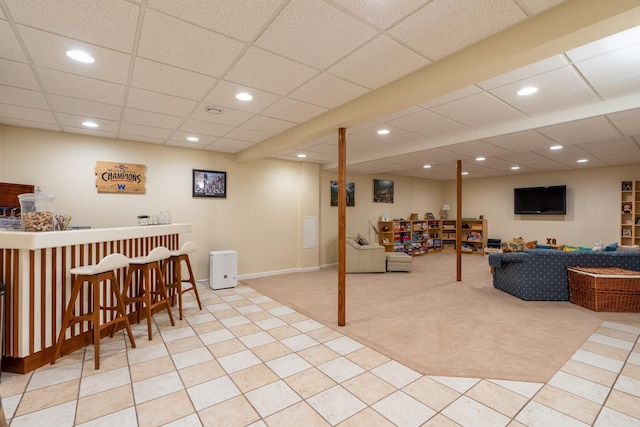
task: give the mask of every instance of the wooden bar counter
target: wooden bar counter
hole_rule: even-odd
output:
[[[63,314],[69,299],[72,282],[70,269],[79,266],[98,263],[104,256],[113,253],[121,253],[128,257],[143,256],[157,246],[165,246],[171,250],[179,249],[179,235],[191,231],[190,224],[171,224],[146,226],[43,232],[0,231],[0,280],[6,284],[4,319],[5,342],[3,348],[2,371],[26,373],[50,362]],[[69,329],[70,340],[66,341],[61,353],[66,354],[83,347],[92,341],[86,322]],[[116,274],[122,286],[127,271],[123,269]],[[90,295],[85,291],[81,297],[84,307],[88,304]],[[106,301],[106,305],[115,305],[110,301]]]

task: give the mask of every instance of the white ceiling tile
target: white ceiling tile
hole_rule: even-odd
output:
[[[572,62],[579,62],[634,45],[640,43],[640,26],[638,26],[613,35],[574,49],[567,51],[566,54]]]
[[[507,134],[483,139],[483,141],[510,151],[517,152],[536,150],[548,150],[551,145],[556,145],[556,142],[537,132],[532,130],[531,130]]]
[[[151,10],[147,10],[138,48],[138,55],[159,62],[217,77],[221,76],[236,58],[246,44],[227,37]]]
[[[540,133],[562,144],[577,144],[600,140],[614,139],[620,136],[619,132],[603,117],[596,117],[592,118],[579,120],[536,129]],[[566,147],[561,152],[567,152]]]
[[[36,122],[53,124],[57,123],[53,114],[50,110],[38,109],[0,103],[0,117],[23,120],[32,120]]]
[[[284,98],[264,110],[263,115],[296,122],[301,123],[325,112],[326,109],[313,105],[287,98]]]
[[[28,26],[40,28],[44,30],[91,43],[125,52],[130,52],[133,46],[139,11],[139,6],[123,0],[112,0],[105,2],[86,0],[46,1],[36,0],[5,0],[15,21]]]
[[[179,129],[181,132],[200,134],[211,136],[222,136],[230,132],[234,127],[222,124],[206,122],[207,121],[191,120],[191,119],[186,121]]]
[[[520,0],[522,5],[523,3],[527,8],[527,9],[536,14],[565,2],[567,0]]]
[[[35,90],[40,90],[40,87],[32,71],[30,66],[25,63],[17,62],[9,60],[0,59],[0,83],[8,86],[12,86]]]
[[[54,109],[58,112],[66,113],[76,115],[82,115],[88,118],[100,119],[104,119],[116,121],[120,120],[121,112],[121,107],[116,105],[106,104],[85,100],[78,99],[54,94],[50,94],[48,97]]]
[[[640,107],[635,109],[614,113],[606,116],[613,124],[617,129],[627,136],[640,135]]]
[[[390,2],[382,1],[370,2],[359,0],[331,0],[336,4],[369,22],[377,27],[385,29],[395,24],[415,11],[431,0],[404,0],[400,2]]]
[[[600,161],[594,156],[585,151],[578,145],[571,145],[565,147],[561,150],[554,152],[551,158],[559,163],[560,163],[572,168],[582,168],[606,166],[606,163]],[[588,163],[576,163],[580,159],[587,159]]]
[[[168,142],[172,141],[181,143],[190,144],[194,147],[200,146],[204,147],[214,142],[218,137],[202,134],[195,132],[187,132],[179,130],[174,132]],[[187,138],[189,137],[196,137],[200,139],[197,141],[188,141]],[[185,145],[186,148],[190,145]]]
[[[621,161],[625,161],[628,163],[633,163],[640,160],[640,148],[636,142],[630,137],[622,137],[611,140],[597,141],[588,143],[580,144],[581,148],[599,159],[607,162],[612,161],[619,165]]]
[[[430,139],[423,135],[402,129],[389,126],[385,126],[390,130],[390,133],[385,135],[378,135],[377,133],[378,127],[371,127],[355,133],[355,135],[368,139],[381,142],[390,145],[388,146],[407,144],[419,142],[425,142]]]
[[[354,52],[329,69],[330,72],[350,81],[358,83],[372,89],[380,87],[429,64],[428,60],[412,51],[386,36],[379,36]],[[368,70],[364,74],[363,70]]]
[[[57,116],[61,125],[67,128],[85,129],[89,131],[95,130],[105,132],[112,132],[117,135],[120,122],[103,119],[93,119],[93,117],[84,115],[77,115],[61,113],[58,113]],[[100,126],[97,128],[86,128],[82,126],[82,122],[83,122],[90,118]]]
[[[255,45],[311,66],[323,69],[331,65],[375,36],[376,31],[336,8],[325,2],[302,0],[291,0],[287,5],[256,41]]]
[[[556,55],[551,57],[526,66],[513,71],[476,84],[485,90],[489,90],[495,88],[535,77],[541,74],[560,68],[566,67],[569,63],[562,55]]]
[[[35,65],[47,68],[121,84],[126,84],[128,80],[128,74],[130,66],[131,56],[127,54],[77,41],[72,39],[20,26],[19,31],[30,53],[31,58]],[[69,58],[65,53],[71,49],[81,50],[93,56],[96,62],[92,64],[80,63]]]
[[[625,96],[640,91],[640,43],[633,46],[619,50],[574,64],[578,70],[583,74],[602,98],[609,99]]]
[[[263,116],[254,116],[242,125],[248,129],[255,130],[265,132],[272,134],[277,134],[296,125],[296,123],[286,121]]]
[[[468,45],[509,27],[527,18],[526,14],[519,8],[515,2],[499,0],[487,0],[470,2],[463,0],[434,0],[389,30],[391,34],[432,60],[439,59],[457,51]]]
[[[228,107],[240,111],[244,111],[254,113],[260,112],[281,98],[281,96],[261,90],[249,87],[228,81],[224,80],[220,80],[208,96],[206,97],[204,102],[215,106]],[[249,102],[237,100],[235,95],[241,92],[249,92],[254,98]]]
[[[143,125],[160,128],[176,130],[183,122],[183,119],[179,117],[163,114],[129,108],[125,108],[123,122]]]
[[[177,116],[187,116],[193,111],[198,102],[191,100],[177,97],[136,88],[132,88],[128,91],[126,106],[132,108]]]
[[[284,2],[280,0],[262,0],[258,1],[252,0],[191,0],[187,2],[177,2],[173,0],[149,0],[149,7],[190,22],[202,27],[248,42],[255,37],[262,28]]]
[[[314,69],[305,65],[295,62],[281,56],[270,53],[260,49],[250,48],[226,75],[226,79],[240,84],[262,89],[277,94],[283,95],[290,92],[319,73]]]
[[[432,138],[444,136],[455,132],[466,131],[470,128],[454,121],[450,119],[426,110],[424,110],[387,122],[392,126],[396,127],[424,135]]]
[[[199,100],[203,95],[203,93],[207,93],[216,81],[215,79],[201,74],[147,60],[142,58],[136,58],[131,84],[135,87],[157,92],[195,100]]]
[[[421,107],[427,109],[454,101],[466,98],[468,97],[482,92],[482,90],[475,86],[469,86],[467,87],[450,93],[434,99],[429,101],[418,104]]]
[[[220,138],[214,142],[214,143],[207,147],[207,149],[214,147],[219,148],[224,147],[222,148],[227,148],[229,152],[237,152],[247,148],[255,144],[253,142],[238,140],[227,138]]]
[[[520,152],[507,154],[499,157],[500,159],[515,165],[524,166],[546,170],[556,170],[564,167],[553,159],[553,153],[544,151],[540,153],[534,152]]]
[[[524,118],[523,114],[512,108],[495,98],[485,93],[480,93],[466,98],[430,108],[433,111],[475,129]]]
[[[205,122],[220,124],[234,127],[240,125],[250,119],[254,114],[237,110],[230,108],[226,108],[222,107],[222,114],[214,114],[207,111],[208,103],[203,103],[191,114],[189,118]]]
[[[291,98],[326,108],[334,108],[368,92],[367,88],[342,79],[327,73],[322,73],[292,92],[290,96]]]
[[[110,132],[97,129],[81,128],[69,126],[63,126],[63,131],[66,132],[76,134],[83,134],[102,137],[115,139],[118,135],[117,132]]]
[[[164,129],[142,125],[131,123],[122,123],[120,131],[123,134],[140,136],[153,139],[151,140],[166,140],[172,134],[172,130],[168,129]]]
[[[0,122],[5,125],[11,126],[31,128],[38,129],[42,129],[54,131],[60,131],[61,129],[57,124],[53,123],[35,122],[30,120],[26,117],[22,119],[3,117],[0,113]]]
[[[27,62],[26,57],[8,21],[0,21],[0,40],[3,40],[0,44],[0,58],[3,58],[21,62]]]
[[[119,134],[119,138],[122,139],[134,141],[138,141],[147,143],[160,144],[164,144],[166,139],[167,138],[157,138],[140,135],[123,133],[122,132]]]
[[[599,99],[571,67],[564,67],[510,84],[492,89],[490,93],[512,106],[530,116],[535,116],[555,112],[560,110],[578,107],[587,104],[597,103]],[[533,86],[539,88],[537,93],[527,96],[517,96],[517,91],[528,86]]]
[[[273,135],[268,133],[241,128],[236,128],[225,135],[225,138],[249,142],[256,143],[268,138]]]
[[[37,71],[47,92],[76,98],[117,105],[121,105],[123,101],[125,87],[121,85],[81,76],[71,74],[44,68],[38,68]]]
[[[49,106],[45,97],[40,91],[36,91],[8,86],[0,85],[0,99],[3,103],[39,109],[49,109]]]
[[[193,143],[188,141],[182,141],[171,139],[165,143],[165,145],[185,148],[192,149],[203,149],[207,146],[206,145],[197,143]]]
[[[473,158],[482,157],[488,158],[490,157],[506,155],[512,152],[483,141],[470,141],[468,142],[460,143],[452,145],[446,147],[446,149],[457,153],[469,156]]]

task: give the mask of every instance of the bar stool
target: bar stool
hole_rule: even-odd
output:
[[[70,299],[62,321],[61,328],[51,362],[52,366],[60,354],[62,345],[65,340],[66,329],[78,323],[85,321],[93,324],[93,334],[92,339],[95,350],[95,369],[99,369],[100,361],[100,339],[102,330],[112,326],[111,337],[118,323],[123,322],[132,347],[136,347],[133,335],[131,330],[119,284],[116,278],[115,270],[127,267],[130,263],[125,255],[115,253],[106,256],[96,265],[91,265],[72,268],[69,272],[75,276]],[[84,314],[74,314],[76,304],[81,288],[86,283],[91,283],[92,298],[91,311]],[[116,307],[100,306],[101,294],[100,282],[109,281],[111,293],[115,295]],[[111,320],[101,324],[100,319],[100,310],[116,312]],[[102,300],[106,303],[106,295]]]
[[[159,246],[149,252],[147,256],[129,258],[129,266],[123,294],[124,295],[125,305],[136,304],[137,323],[140,323],[140,315],[143,304],[146,315],[149,340],[152,340],[152,312],[156,307],[165,306],[172,325],[175,325],[168,299],[167,291],[164,279],[164,268],[160,262],[167,259],[172,255],[167,247]],[[134,296],[130,296],[130,289],[134,274],[139,274],[137,282],[137,288]],[[152,270],[155,274],[155,281],[152,281]]]
[[[179,310],[179,319],[183,320],[183,306],[182,295],[187,292],[193,290],[195,296],[200,310],[202,310],[202,307],[188,254],[195,251],[198,248],[194,242],[189,241],[184,243],[179,250],[171,251],[171,256],[165,262],[165,272],[172,264],[174,268],[167,284],[166,285],[170,292],[171,296],[172,305],[174,305],[174,299],[177,295]],[[182,265],[183,261],[186,265],[189,276],[185,281],[182,277]],[[192,286],[183,289],[183,283],[188,283]]]

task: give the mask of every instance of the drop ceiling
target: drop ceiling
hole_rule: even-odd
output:
[[[320,163],[325,170],[337,170],[338,127],[347,127],[347,172],[353,174],[394,174],[441,180],[455,179],[455,161],[462,160],[468,179],[640,163],[640,26],[640,3],[627,0],[413,0],[391,1],[369,0],[114,0],[0,0],[0,124],[91,135],[234,154],[240,162],[265,157]],[[93,64],[76,63],[64,55],[69,48],[87,51],[96,59]],[[524,98],[515,91],[530,85],[540,88],[536,94]],[[254,95],[251,102],[238,101],[234,95],[243,90]],[[81,124],[92,119],[100,127],[90,130]],[[221,114],[207,113],[207,107],[223,110]],[[382,127],[391,131],[386,135],[376,134]],[[562,145],[562,150],[550,151],[552,145]],[[200,138],[197,142],[186,141],[189,136]]]

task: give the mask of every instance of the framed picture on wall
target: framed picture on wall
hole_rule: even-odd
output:
[[[346,190],[347,202],[346,206],[351,207],[355,206],[355,182],[346,182]],[[330,206],[338,206],[338,181],[332,180],[330,190]]]
[[[213,171],[194,169],[192,177],[192,197],[199,197],[226,198],[227,188],[227,176],[225,171]]]
[[[382,203],[394,203],[394,181],[387,180],[383,180],[373,179],[373,202]]]

